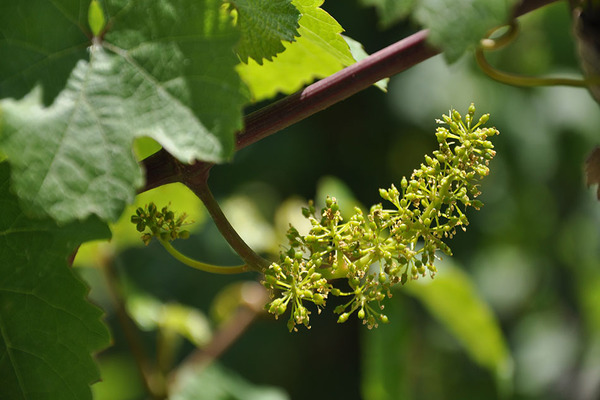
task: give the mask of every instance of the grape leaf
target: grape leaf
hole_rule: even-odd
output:
[[[347,36],[343,36],[349,47],[352,54],[354,58],[357,62],[363,59],[368,57],[369,55],[365,50],[361,43]],[[389,78],[384,78],[374,84],[377,87],[384,92],[387,92],[387,86],[389,82]]]
[[[512,360],[498,322],[485,302],[480,298],[468,276],[457,267],[445,262],[440,268],[440,273],[432,280],[421,280],[402,287],[404,292],[420,300],[427,309],[447,328],[464,347],[473,360],[491,371],[502,386],[509,385],[512,374]]]
[[[88,289],[74,274],[67,264],[68,257],[81,241],[107,237],[109,233],[107,226],[96,219],[58,227],[52,220],[32,220],[25,216],[9,189],[9,169],[7,163],[0,163],[0,397],[10,399],[91,399],[90,384],[99,379],[98,371],[90,353],[109,345],[109,332],[100,319],[102,311],[85,300]]]
[[[17,0],[3,0],[0,4],[0,63],[0,98],[12,97],[21,98],[39,84],[43,89],[43,100],[45,105],[49,105],[63,88],[77,61],[87,57],[86,49],[89,45],[89,38],[91,34],[87,28],[87,6],[89,2],[84,0],[72,2],[68,5],[63,1],[29,0],[25,2]]]
[[[326,77],[355,62],[348,45],[342,36],[343,29],[336,20],[321,8],[324,0],[293,0],[292,4],[301,12],[302,16],[299,21],[299,30],[300,36],[294,43],[284,43],[285,50],[271,61],[265,61],[262,66],[252,60],[245,64],[239,65],[237,69],[243,79],[249,87],[255,101],[272,97],[279,92],[287,94],[294,92],[315,79]]]
[[[220,0],[176,0],[156,2],[150,0],[131,2],[112,0],[103,4],[107,14],[107,31],[103,41],[98,41],[86,51],[86,59],[79,60],[68,79],[66,87],[49,107],[44,107],[39,89],[20,100],[8,99],[0,102],[0,148],[13,166],[13,187],[31,214],[48,215],[61,222],[67,222],[94,214],[106,220],[117,220],[126,203],[132,202],[136,187],[142,185],[143,177],[131,151],[132,141],[137,137],[146,136],[154,138],[168,151],[182,161],[191,162],[196,159],[220,163],[233,154],[235,132],[241,128],[242,105],[246,102],[245,89],[234,68],[238,61],[232,51],[238,39],[230,18],[221,8]],[[52,21],[31,16],[26,22],[33,32],[54,31],[71,28],[74,22],[67,18],[55,26]],[[7,55],[17,54],[18,48],[32,45],[25,37],[14,37],[5,43]],[[11,56],[4,63],[27,70],[25,63],[13,63]],[[54,58],[53,50],[45,47],[49,60]],[[67,1],[51,3],[67,8]],[[0,15],[0,25],[10,17]],[[30,8],[29,4],[18,2],[23,9]],[[33,81],[33,76],[21,75]]]
[[[249,57],[255,60],[258,64],[262,65],[264,59],[271,60],[277,54],[285,50],[282,41],[293,42],[299,34],[297,30],[300,12],[291,4],[290,0],[229,0],[237,12],[237,23],[241,32],[241,38],[237,48],[238,55],[245,64]]]
[[[383,27],[388,27],[405,18],[410,14],[417,0],[360,0],[360,3],[366,6],[374,6],[377,10],[380,23]]]
[[[415,19],[429,29],[428,40],[435,46],[443,50],[445,58],[449,62],[456,61],[466,50],[474,48],[490,29],[510,22],[512,8],[519,0],[421,0],[416,4]]]

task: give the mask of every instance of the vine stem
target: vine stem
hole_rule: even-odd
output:
[[[128,314],[125,308],[125,303],[119,283],[119,278],[112,259],[102,259],[102,267],[108,291],[115,310],[116,316],[125,336],[126,341],[131,351],[133,357],[137,365],[141,380],[147,393],[155,400],[160,400],[165,399],[167,390],[165,386],[164,377],[157,377],[156,371],[152,367],[150,360],[143,347],[141,338],[134,322]]]
[[[426,44],[428,30],[422,30],[401,40],[338,72],[245,117],[243,130],[236,135],[236,150],[241,149],[300,121],[369,87],[381,79],[393,76],[440,53],[440,51]],[[205,175],[214,165],[206,162],[198,162],[192,165],[187,165],[180,162],[164,150],[160,151],[142,161],[146,171],[146,183],[141,192],[169,183],[178,182],[186,183],[187,179]],[[514,18],[559,0],[524,0],[515,9],[513,13]]]
[[[247,264],[239,268],[250,269],[260,272],[264,272],[271,263],[257,254],[249,247],[232,226],[224,214],[209,188],[207,182],[208,173],[201,178],[186,182],[186,185],[200,198],[220,232],[233,249],[242,259]],[[222,271],[226,268],[217,268]],[[244,272],[239,271],[234,273]]]

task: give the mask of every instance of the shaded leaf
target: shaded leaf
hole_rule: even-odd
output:
[[[237,48],[238,55],[245,64],[249,57],[255,60],[258,64],[262,65],[264,59],[270,60],[279,53],[286,50],[281,41],[293,42],[298,34],[298,21],[300,17],[299,11],[291,4],[290,0],[229,0],[238,13],[237,22],[241,32],[241,38]]]
[[[71,72],[78,60],[86,59],[91,33],[88,26],[87,15],[89,1],[84,0],[67,2],[63,1],[50,2],[43,0],[30,0],[26,2],[15,0],[3,0],[0,4],[0,63],[0,98],[21,98],[39,84],[43,90],[43,105],[49,105],[64,87]]]
[[[67,259],[79,243],[84,240],[106,237],[109,233],[105,225],[96,220],[72,224],[60,227],[50,220],[32,220],[27,218],[20,209],[16,198],[10,194],[8,165],[3,162],[0,166],[0,386],[0,397],[13,400],[24,399],[91,399],[90,384],[99,379],[98,371],[90,353],[101,349],[109,344],[109,332],[100,319],[102,311],[85,300],[88,289],[74,274],[67,264]]]
[[[238,37],[231,24],[230,17],[221,11],[219,0],[173,0],[166,2],[141,1],[130,3],[123,10],[120,2],[115,0],[104,3],[109,17],[105,40],[89,48],[89,60],[80,60],[70,76],[66,87],[52,105],[46,109],[39,89],[20,101],[6,100],[0,103],[3,119],[0,147],[13,167],[14,189],[32,214],[51,216],[59,222],[68,222],[95,214],[106,220],[117,220],[126,204],[132,202],[135,190],[144,180],[130,150],[134,137],[149,136],[156,140],[169,152],[184,162],[192,162],[195,158],[218,163],[230,157],[234,149],[234,135],[241,127],[241,108],[246,99],[243,94],[242,84],[234,69],[237,60],[232,51]],[[40,32],[51,28],[40,24],[53,22],[44,19],[34,24]],[[52,27],[53,32],[74,24],[67,20],[61,25]],[[21,62],[18,67],[27,70]]]
[[[446,60],[450,62],[456,61],[466,50],[475,48],[488,30],[510,22],[512,8],[518,0],[419,0],[415,10],[415,19],[429,30],[428,40],[435,46],[443,50]]]
[[[355,62],[348,45],[341,34],[343,30],[336,20],[319,7],[324,0],[293,0],[292,4],[303,14],[299,21],[300,27],[298,31],[301,35],[294,43],[284,43],[285,50],[271,61],[265,61],[262,66],[251,60],[246,64],[239,65],[237,69],[243,79],[249,87],[252,94],[253,100],[257,101],[272,97],[279,92],[286,94],[292,93],[316,79],[326,77]]]
[[[421,279],[406,285],[400,289],[406,293],[420,300],[429,311],[434,316],[449,330],[463,346],[472,359],[482,366],[490,370],[502,385],[509,385],[512,376],[512,363],[510,354],[498,322],[488,306],[477,293],[470,278],[459,269],[446,262],[439,268],[440,272],[433,280],[427,279]]]

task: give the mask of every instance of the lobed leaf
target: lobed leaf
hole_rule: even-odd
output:
[[[40,81],[39,88],[21,100],[8,99],[0,102],[1,120],[0,148],[13,166],[14,189],[30,213],[50,216],[60,222],[67,222],[94,214],[106,220],[116,220],[144,180],[130,149],[134,138],[145,136],[153,138],[178,159],[188,163],[198,159],[219,163],[233,154],[235,132],[242,128],[241,109],[246,100],[243,84],[234,70],[237,60],[232,50],[238,39],[230,17],[222,11],[220,0],[175,0],[156,2],[150,0],[131,2],[111,0],[104,3],[107,14],[107,31],[102,41],[96,39],[91,47],[80,27],[81,18],[48,19],[28,10],[37,6],[12,0],[4,8],[27,16],[28,30],[0,37],[0,48],[10,72],[0,86],[2,95],[18,96]],[[72,60],[63,55],[66,51],[57,44],[64,40],[72,48],[75,44],[83,50],[64,88],[48,108],[44,99],[54,94],[58,87],[45,84],[46,69],[35,68],[35,60],[18,56],[31,46],[48,55],[44,60],[60,81],[63,77],[55,69],[66,70]],[[63,30],[80,32],[68,41],[61,35],[50,43],[31,40],[29,31],[37,35]],[[51,3],[54,7],[69,16],[88,2],[75,3],[64,0]],[[11,17],[0,14],[0,26]]]
[[[98,370],[90,354],[109,345],[109,332],[100,320],[102,311],[85,300],[88,289],[74,274],[67,264],[68,257],[81,241],[107,237],[110,233],[104,224],[94,219],[58,227],[52,220],[33,220],[27,217],[19,207],[18,201],[9,189],[9,169],[7,163],[0,163],[0,389],[0,397],[14,399],[71,399],[76,400],[91,399],[90,384],[99,379]]]
[[[300,28],[298,30],[300,37],[292,43],[284,43],[285,50],[271,61],[265,61],[262,66],[252,60],[238,66],[237,70],[250,89],[253,99],[257,101],[272,97],[279,92],[286,94],[292,93],[316,79],[326,77],[355,62],[348,45],[342,36],[343,29],[336,20],[321,8],[324,0],[292,0],[292,4],[301,12],[302,16],[299,21]]]
[[[237,24],[241,32],[241,38],[237,48],[238,57],[246,64],[249,58],[253,59],[261,66],[264,58],[271,61],[273,57],[285,50],[282,41],[293,42],[299,34],[297,30],[300,17],[299,11],[291,4],[290,0],[230,0],[230,4],[237,10]]]

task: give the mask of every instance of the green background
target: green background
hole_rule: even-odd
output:
[[[463,114],[472,101],[480,112],[490,112],[490,123],[502,132],[494,141],[498,154],[491,165],[491,175],[482,183],[483,210],[470,213],[471,226],[449,242],[454,252],[451,262],[465,272],[497,318],[512,355],[515,379],[503,379],[473,360],[459,339],[409,291],[399,289],[386,308],[392,322],[371,332],[351,318],[346,324],[337,325],[333,301],[321,315],[312,314],[312,329],[289,334],[284,323],[263,315],[220,359],[221,367],[262,388],[274,398],[311,399],[492,399],[502,397],[518,399],[594,399],[600,392],[600,208],[594,190],[584,186],[583,161],[599,142],[600,109],[585,90],[559,87],[532,89],[507,87],[485,77],[468,54],[449,67],[439,55],[390,80],[388,95],[372,88],[237,153],[231,163],[212,168],[210,186],[248,242],[259,250],[269,251],[277,247],[275,221],[292,198],[323,200],[325,194],[338,194],[342,184],[361,205],[379,202],[378,190],[410,174],[435,147],[434,120],[453,106]],[[532,75],[578,75],[578,68],[566,4],[561,2],[523,17],[520,39],[489,59],[501,69]],[[144,248],[128,248],[118,252],[116,266],[140,288],[165,301],[177,301],[210,312],[212,298],[228,283],[254,277],[216,277],[186,268],[170,258],[157,244]],[[97,356],[106,382],[93,386],[98,399],[143,399],[135,372],[99,275],[93,268],[79,269],[92,286],[92,298],[106,310],[116,345]],[[325,2],[323,8],[333,15],[353,38],[362,42],[371,53],[417,30],[412,22],[404,22],[382,30],[374,9],[362,7],[357,1]],[[177,245],[183,252],[208,262],[237,264],[238,260],[208,220],[196,218],[201,228],[188,240]],[[261,223],[244,221],[232,215],[246,205],[255,209],[240,214],[260,217]],[[453,317],[469,329],[469,308]],[[155,339],[151,331],[145,338],[150,349]],[[339,195],[342,208],[353,200]],[[213,398],[242,398],[220,394]],[[185,344],[180,356],[193,347]]]

